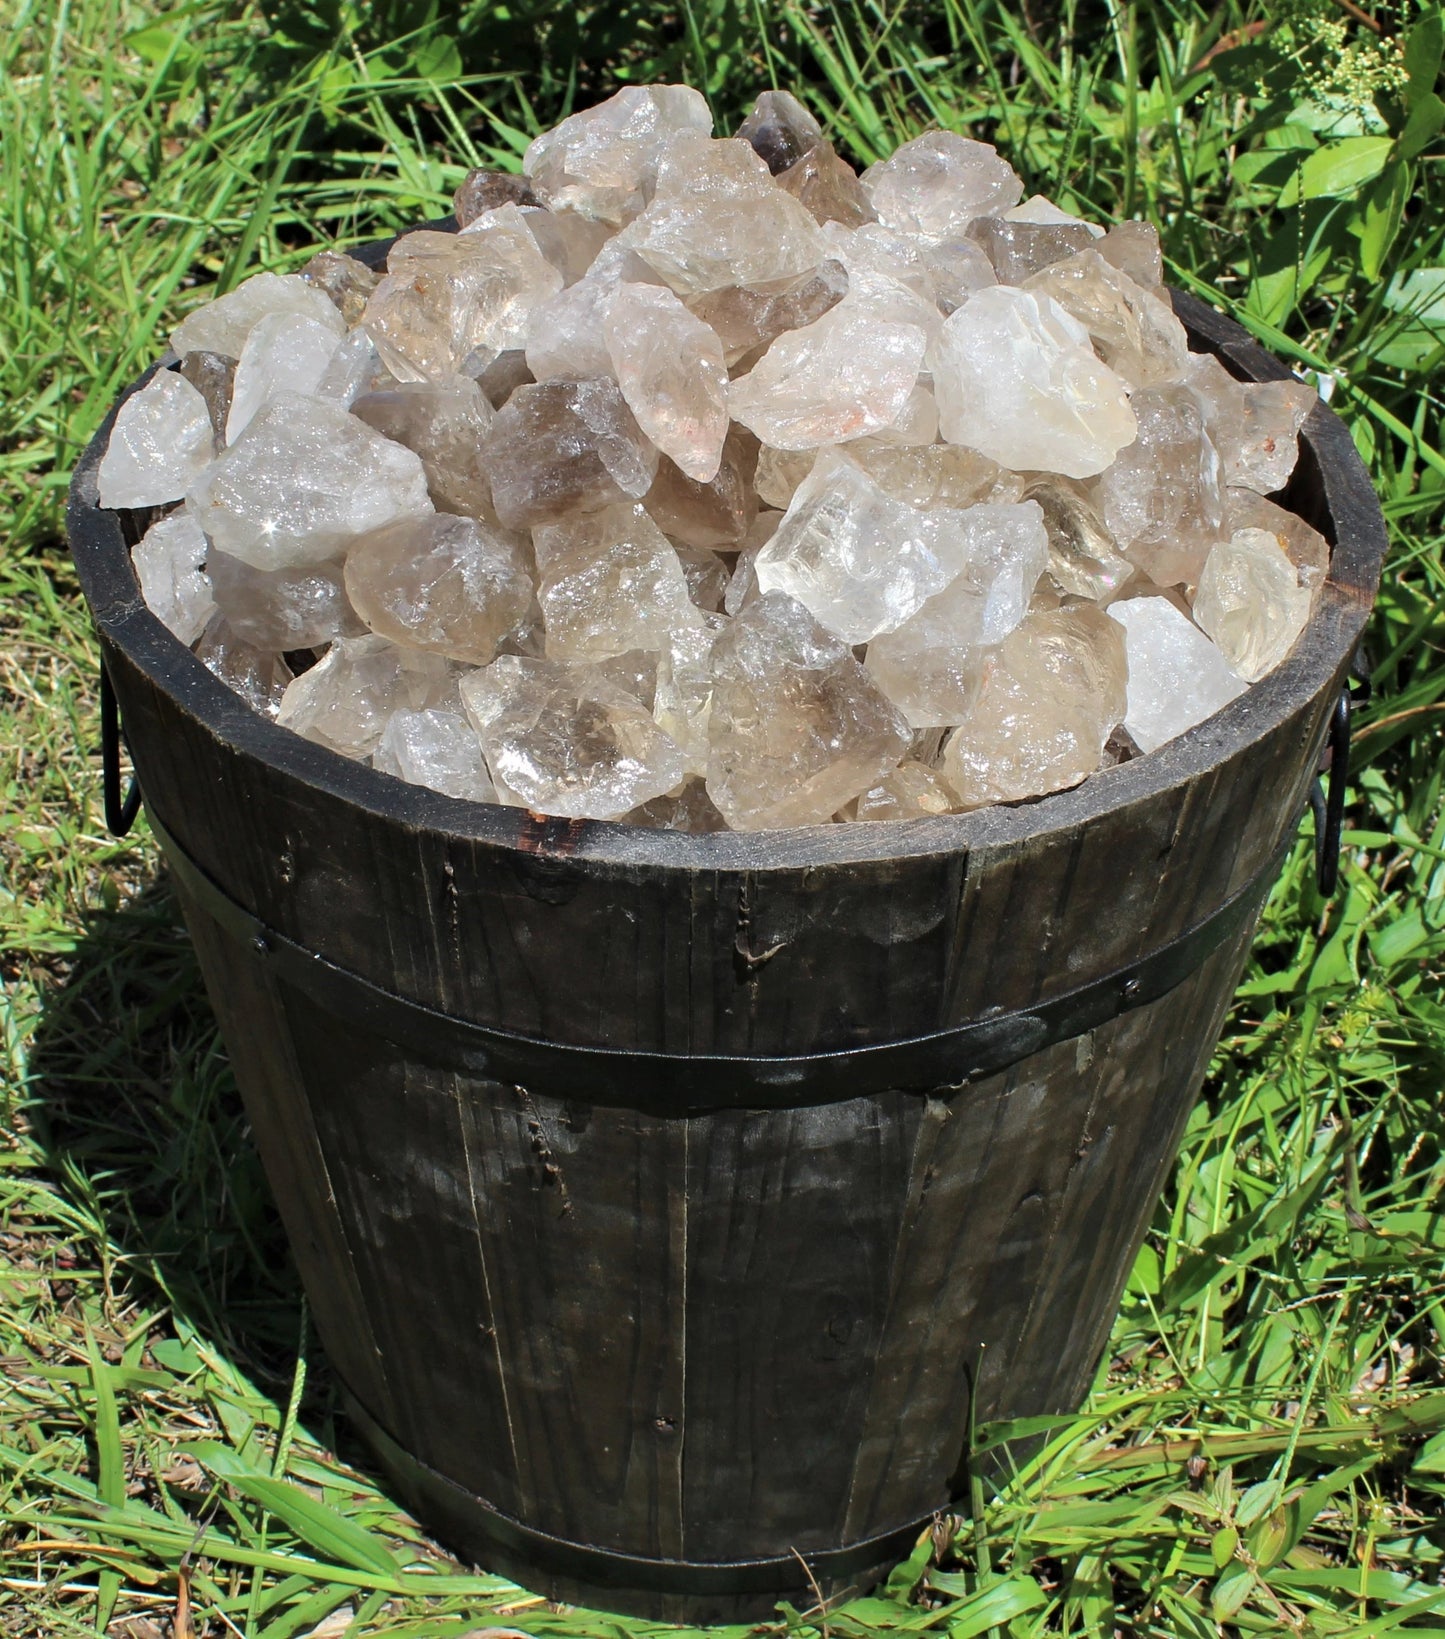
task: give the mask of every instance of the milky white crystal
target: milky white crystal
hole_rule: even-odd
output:
[[[472,801],[495,802],[498,796],[487,770],[478,736],[464,713],[456,707],[443,705],[421,710],[400,708],[392,712],[373,755],[374,768],[454,797]]]
[[[178,500],[209,466],[214,454],[214,435],[206,400],[196,388],[176,372],[160,368],[140,390],[130,395],[119,408],[98,473],[98,499],[103,508],[138,508]]]
[[[171,333],[170,344],[177,356],[202,349],[239,360],[251,328],[265,315],[287,312],[309,317],[330,328],[338,341],[345,332],[347,323],[328,295],[301,276],[260,273],[244,281],[233,291],[196,308]]]
[[[1194,620],[1215,643],[1233,670],[1249,684],[1266,675],[1285,657],[1308,621],[1313,597],[1273,533],[1262,529],[1243,529],[1213,547],[1201,573],[1193,604]]]
[[[308,396],[317,395],[338,347],[338,339],[332,329],[309,317],[293,313],[277,313],[263,316],[249,332],[235,373],[233,394],[225,431],[226,442],[232,444],[262,406],[282,392]]]
[[[1148,596],[1117,601],[1109,606],[1108,615],[1124,629],[1128,664],[1128,706],[1123,725],[1142,752],[1152,751],[1205,719],[1244,692],[1246,686],[1213,642],[1164,596]]]
[[[870,167],[860,180],[881,222],[891,228],[914,236],[927,243],[937,243],[962,231],[975,217],[998,214],[1019,202],[1023,191],[1019,177],[991,146],[948,132],[930,132],[900,146],[889,158]]]
[[[595,665],[505,655],[461,679],[461,696],[468,716],[480,738],[487,764],[501,800],[540,812],[580,818],[619,819],[633,809],[679,787],[687,773],[681,749],[660,729],[642,702]]]
[[[215,611],[211,588],[203,569],[209,547],[204,534],[183,507],[154,522],[132,551],[132,560],[145,602],[169,630],[187,647],[195,642]]]
[[[650,197],[660,162],[669,145],[682,133],[711,134],[712,118],[702,94],[686,86],[627,87],[600,104],[573,115],[534,140],[524,154],[523,168],[531,183],[548,205],[619,225],[635,216]]]
[[[946,440],[971,447],[1014,469],[1040,469],[1081,479],[1103,471],[1138,434],[1125,383],[1097,359],[1084,328],[1052,299],[1009,286],[981,289],[945,321],[932,364],[941,431]]]
[[[413,452],[382,437],[355,417],[323,400],[283,394],[261,408],[238,439],[196,480],[186,500],[190,511],[218,548],[263,570],[317,562],[333,557],[349,538],[399,518],[432,511],[422,462]]]
[[[728,376],[721,343],[709,326],[693,316],[674,293],[664,287],[623,283],[617,288],[602,325],[609,358],[621,392],[644,434],[688,476],[704,483],[717,476],[728,427]]]
[[[418,710],[439,700],[453,685],[450,667],[441,656],[393,644],[380,635],[368,635],[335,641],[321,660],[287,686],[276,721],[319,744],[352,758],[365,758],[374,751],[393,712],[401,708]]]
[[[709,723],[708,792],[732,828],[749,831],[793,825],[826,823],[839,808],[883,777],[907,752],[911,738],[903,719],[875,687],[846,644],[819,625],[798,601],[773,591],[747,606],[716,639],[712,650],[713,690]]]

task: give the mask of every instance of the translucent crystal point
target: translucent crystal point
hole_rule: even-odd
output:
[[[284,653],[319,647],[337,638],[362,635],[367,629],[346,599],[342,565],[338,560],[264,572],[213,547],[207,555],[206,574],[216,606],[238,638],[260,650]]]
[[[1251,684],[1275,668],[1290,650],[1310,617],[1313,596],[1273,533],[1262,529],[1243,529],[1216,545],[1205,562],[1193,603],[1194,620],[1215,643],[1233,671]]]
[[[494,803],[498,798],[485,763],[479,738],[463,711],[448,705],[419,710],[397,709],[390,716],[373,755],[373,767],[400,778],[461,799]]]
[[[1093,248],[1057,261],[1027,279],[1027,290],[1052,297],[1085,328],[1100,359],[1134,388],[1157,386],[1184,379],[1190,360],[1185,330],[1164,298],[1136,283]]]
[[[967,808],[1034,797],[1075,785],[1099,768],[1109,736],[1126,711],[1126,648],[1109,617],[1088,604],[1030,615],[986,661],[976,699],[944,747],[939,771]]]
[[[137,508],[158,505],[179,499],[210,465],[214,454],[214,436],[209,412],[203,394],[174,371],[158,369],[147,384],[124,401],[116,417],[98,473],[98,499],[103,508]]]
[[[413,451],[422,461],[430,495],[438,510],[479,518],[490,517],[491,500],[482,447],[496,415],[477,383],[466,377],[452,377],[426,383],[405,383],[357,397],[351,404],[351,413],[385,437]]]
[[[249,332],[235,373],[233,394],[225,430],[226,443],[233,443],[263,405],[283,393],[306,396],[316,396],[339,344],[333,330],[303,315],[284,313],[266,315]]]
[[[639,426],[661,452],[693,479],[704,484],[717,476],[728,426],[728,376],[721,343],[709,326],[695,317],[668,288],[625,283],[617,288],[603,323],[605,342],[618,385]]]
[[[1141,221],[1124,221],[1110,228],[1096,247],[1102,256],[1141,287],[1156,293],[1161,293],[1163,281],[1162,254],[1157,230],[1152,224]]]
[[[300,277],[327,296],[335,306],[348,326],[360,323],[368,299],[379,281],[379,273],[355,257],[334,251],[321,251],[302,268]]]
[[[1020,201],[1023,187],[1017,175],[991,146],[947,132],[930,132],[900,146],[891,157],[868,168],[861,181],[882,223],[932,244],[960,233],[976,217],[999,214]]]
[[[1295,567],[1301,585],[1308,588],[1316,599],[1330,571],[1330,543],[1303,519],[1249,488],[1229,487],[1224,491],[1225,529],[1229,535],[1244,529],[1262,529],[1272,535]]]
[[[1128,707],[1124,727],[1142,752],[1151,752],[1208,717],[1244,692],[1246,685],[1231,668],[1216,645],[1164,596],[1148,596],[1117,601],[1109,606],[1108,615],[1124,629],[1128,664]]]
[[[359,327],[351,332],[338,344],[315,389],[315,396],[327,399],[343,408],[350,408],[358,397],[397,385],[396,379],[382,363],[374,343],[365,329]]]
[[[204,569],[208,548],[206,537],[183,507],[154,522],[132,551],[132,560],[143,596],[150,609],[186,647],[195,642],[216,610]]]
[[[1221,455],[1224,483],[1267,494],[1283,489],[1297,462],[1299,431],[1318,398],[1314,391],[1299,381],[1287,380],[1254,383],[1235,381],[1213,356],[1201,355],[1191,358],[1188,381],[1203,405],[1207,428]]]
[[[419,710],[438,701],[454,685],[448,663],[438,655],[395,645],[377,634],[334,642],[323,658],[287,686],[276,721],[309,739],[351,758],[367,758],[375,749],[392,714],[399,709]]]
[[[1096,489],[1106,524],[1122,552],[1158,585],[1194,584],[1212,546],[1221,537],[1223,514],[1220,461],[1206,430],[1198,400],[1188,387],[1177,385],[1136,392],[1132,404],[1139,435],[1102,476]]]
[[[464,228],[487,212],[506,204],[528,207],[539,206],[542,201],[525,176],[481,168],[469,171],[453,195],[454,212],[459,226]]]
[[[276,718],[286,689],[292,681],[292,672],[281,654],[258,648],[242,639],[229,625],[224,616],[218,612],[213,614],[195,645],[194,653],[211,672],[234,692],[253,710],[266,717]]]
[[[897,821],[932,817],[950,812],[958,807],[958,798],[938,771],[916,760],[905,759],[899,766],[858,797],[853,817],[860,821]]]
[[[738,138],[750,143],[773,175],[786,171],[825,141],[822,128],[799,100],[786,90],[769,90],[759,95],[751,111],[737,131]]]
[[[971,550],[963,514],[951,508],[919,509],[888,497],[859,467],[837,451],[822,452],[813,469],[796,492],[785,518],[755,559],[754,568],[761,591],[786,593],[804,605],[824,626],[851,644],[863,643],[902,624],[964,568]]]
[[[801,203],[819,224],[835,222],[848,227],[856,227],[876,220],[876,213],[855,170],[838,155],[830,143],[822,142],[777,177],[778,185]]]
[[[524,539],[469,518],[433,512],[422,517],[399,520],[353,540],[346,557],[345,584],[352,605],[371,630],[399,644],[410,644],[473,665],[487,665],[503,642],[521,628],[532,607],[533,593],[529,546]]]
[[[536,311],[526,347],[526,362],[535,381],[582,380],[610,375],[614,369],[603,326],[619,286],[618,281],[587,276],[551,298]]]
[[[713,647],[713,692],[709,726],[708,792],[731,827],[747,831],[792,825],[826,823],[838,809],[893,769],[909,749],[910,735],[900,715],[873,685],[845,643],[821,627],[801,604],[783,594],[769,593],[750,605],[717,638]]]
[[[932,368],[942,434],[946,440],[973,448],[1014,469],[1038,469],[1081,479],[1103,471],[1138,434],[1125,383],[1096,358],[1085,329],[1050,298],[1012,287],[994,286],[979,291],[945,321]]]
[[[486,668],[471,673],[460,682],[463,704],[480,738],[487,764],[502,800],[541,812],[581,818],[616,819],[680,786],[686,773],[681,749],[659,728],[645,705],[596,666],[503,655]]]
[[[669,145],[682,133],[711,134],[712,118],[702,94],[686,86],[655,85],[643,87],[627,87],[603,103],[573,115],[531,142],[522,162],[531,184],[546,204],[618,225],[633,219],[651,196],[659,164]]]
[[[718,471],[712,479],[703,483],[689,477],[665,456],[659,463],[656,479],[643,500],[649,514],[668,538],[695,548],[736,549],[748,531],[758,507],[752,484],[760,450],[755,436],[742,427],[733,424],[724,443]]]
[[[244,281],[233,291],[193,310],[171,333],[170,344],[176,355],[205,350],[239,360],[251,328],[265,315],[286,312],[295,313],[331,327],[338,340],[345,332],[346,322],[328,295],[301,276],[260,273]]]
[[[866,661],[870,676],[902,712],[913,729],[960,723],[976,698],[988,650],[1003,642],[1025,619],[1035,587],[1049,559],[1049,544],[1038,503],[1025,502],[1012,505],[978,505],[962,513],[958,527],[964,558],[964,568],[896,630],[879,635],[869,646]]]
[[[581,381],[548,381],[518,388],[497,414],[483,454],[491,477],[493,503],[499,519],[509,528],[522,529],[645,495],[657,474],[658,451],[640,430],[616,383],[606,378]]]
[[[350,538],[399,518],[432,511],[422,463],[414,453],[382,437],[355,417],[323,400],[283,395],[262,406],[235,444],[214,461],[195,482],[188,497],[188,509],[219,549],[265,570],[325,561],[335,556]]]

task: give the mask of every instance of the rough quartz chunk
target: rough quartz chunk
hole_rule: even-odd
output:
[[[536,311],[524,354],[534,380],[583,380],[612,374],[613,367],[605,330],[606,317],[620,287],[617,281],[588,276],[552,297]]]
[[[318,647],[335,639],[361,635],[366,629],[346,598],[341,562],[331,561],[266,572],[214,548],[207,557],[206,570],[213,599],[234,633],[243,641],[259,649],[285,653]]]
[[[239,360],[247,337],[254,324],[268,314],[287,312],[309,317],[332,328],[338,340],[345,332],[346,322],[328,295],[299,275],[260,273],[244,281],[234,291],[212,300],[190,313],[171,333],[170,344],[176,355],[205,350]]]
[[[213,674],[243,699],[252,710],[272,719],[277,716],[286,689],[292,681],[292,672],[281,654],[258,648],[239,637],[220,612],[212,616],[195,646],[194,653]]]
[[[674,548],[641,506],[618,505],[570,523],[548,526],[537,531],[537,548],[541,572],[538,595],[545,625],[547,657],[562,660],[597,661],[632,650],[662,650],[675,630],[701,627],[701,615],[691,603],[686,576]]]
[[[1034,501],[1011,505],[978,505],[962,513],[958,527],[964,554],[964,569],[896,630],[881,635],[869,645],[866,664],[870,675],[916,730],[961,722],[977,694],[987,651],[1001,643],[1024,621],[1035,586],[1049,559],[1049,545],[1040,507]]]
[[[382,363],[374,343],[364,328],[358,328],[348,334],[337,346],[315,390],[315,395],[330,400],[342,408],[348,408],[362,395],[396,385],[396,379]]]
[[[664,287],[624,284],[618,287],[602,324],[608,352],[621,392],[639,425],[660,452],[693,479],[704,484],[717,476],[728,429],[728,376],[721,343],[709,326],[692,315],[674,293]]]
[[[654,799],[624,816],[625,823],[648,828],[699,833],[711,833],[728,830],[726,822],[707,793],[704,780],[694,777],[688,779],[677,793],[671,793]]]
[[[487,763],[501,800],[540,812],[580,818],[619,819],[632,810],[679,787],[687,774],[681,749],[659,728],[645,705],[596,666],[503,655],[486,668],[470,673],[460,684],[465,710],[480,738]]]
[[[543,256],[519,208],[510,204],[488,213],[462,234],[416,231],[399,238],[388,257],[388,272],[368,302],[363,321],[387,367],[401,380],[429,380],[460,374],[478,375],[503,351],[524,347],[535,311],[562,288],[562,274]]]
[[[208,545],[204,534],[183,507],[153,523],[132,551],[132,560],[143,596],[150,609],[181,642],[189,647],[199,636],[216,610],[204,569]]]
[[[459,226],[464,228],[488,212],[506,204],[513,204],[519,207],[535,207],[544,203],[525,176],[480,168],[469,171],[455,192],[453,198],[454,213]]]
[[[1003,504],[1021,499],[1023,481],[987,457],[960,445],[934,444],[919,446],[896,446],[880,438],[848,445],[844,451],[887,495],[918,508],[968,508],[983,502]]]
[[[787,509],[798,487],[811,471],[817,458],[816,449],[796,451],[774,449],[765,444],[760,447],[754,481],[759,500],[767,507]]]
[[[321,251],[302,268],[300,276],[330,299],[349,327],[360,323],[368,299],[380,280],[377,272],[355,257],[332,251]]]
[[[777,177],[778,186],[798,200],[819,224],[835,222],[851,228],[875,221],[876,213],[854,169],[838,155],[830,143],[822,142]]]
[[[1317,597],[1330,568],[1330,546],[1321,534],[1296,514],[1288,511],[1254,491],[1246,488],[1230,487],[1225,490],[1225,529],[1229,535],[1243,529],[1262,529],[1273,535],[1296,569],[1300,583]]]
[[[712,118],[702,94],[686,86],[656,85],[625,88],[601,104],[573,115],[534,140],[524,155],[522,167],[545,204],[618,225],[634,218],[650,198],[660,161],[669,146],[683,133],[711,134]]]
[[[1052,297],[1086,329],[1099,357],[1134,388],[1157,386],[1185,378],[1190,361],[1185,330],[1165,300],[1141,286],[1108,262],[1098,249],[1087,249],[1050,265],[1026,280],[1027,290]]]
[[[225,431],[226,443],[233,444],[263,405],[283,393],[305,396],[317,396],[338,347],[338,339],[332,329],[302,315],[282,313],[265,316],[250,330],[235,372],[233,394]]]
[[[1310,588],[1301,584],[1299,574],[1271,531],[1245,528],[1214,547],[1204,566],[1193,603],[1194,620],[1214,642],[1229,665],[1247,683],[1258,681],[1284,659],[1309,619],[1313,600]]]
[[[1140,221],[1124,221],[1109,229],[1098,243],[1097,248],[1102,256],[1141,287],[1158,293],[1162,291],[1163,269],[1161,249],[1157,231],[1152,224]]]
[[[966,229],[967,236],[986,252],[999,283],[1021,285],[1032,275],[1092,245],[1097,234],[1088,224],[1076,221],[1046,222],[1018,218],[1013,212],[1005,217],[980,217],[971,222]]]
[[[204,350],[185,354],[176,371],[200,392],[207,405],[214,436],[215,449],[219,451],[224,446],[226,425],[232,397],[237,360]]]
[[[580,381],[551,381],[518,388],[499,412],[485,444],[484,458],[491,477],[493,506],[507,528],[522,529],[645,495],[657,475],[658,451],[640,430],[616,383],[606,378]]]
[[[757,555],[771,538],[784,516],[782,512],[769,510],[759,512],[740,548],[723,602],[724,613],[735,616],[759,596],[755,567]]]
[[[1158,585],[1194,584],[1212,546],[1221,537],[1223,514],[1220,459],[1207,433],[1198,400],[1188,387],[1177,384],[1135,393],[1132,406],[1139,430],[1137,438],[1102,476],[1096,490],[1108,528],[1122,552]]]
[[[795,494],[785,518],[755,559],[754,568],[761,591],[786,593],[804,605],[827,628],[851,644],[862,643],[899,626],[964,569],[971,550],[964,514],[952,508],[920,509],[890,498],[852,461],[832,450],[823,452]]]
[[[732,570],[727,560],[714,551],[674,542],[674,547],[686,578],[690,599],[696,608],[708,613],[722,613],[723,601],[731,580]]]
[[[1061,226],[1085,226],[1093,238],[1102,238],[1105,232],[1103,228],[1063,210],[1044,195],[1034,194],[1019,204],[1012,207],[1003,213],[1003,221],[1040,225]]]
[[[1034,478],[1024,490],[1024,497],[1039,503],[1049,539],[1048,575],[1060,595],[1101,602],[1122,588],[1134,573],[1134,567],[1120,552],[1089,490],[1080,482],[1053,476]]]
[[[974,704],[944,746],[939,770],[966,808],[1039,796],[1073,786],[1100,767],[1107,741],[1126,710],[1126,647],[1107,616],[1093,606],[1083,605],[1030,615],[988,659]]]
[[[453,685],[450,667],[439,655],[397,646],[377,634],[335,641],[321,660],[287,686],[276,721],[307,738],[351,758],[365,758],[374,751],[393,713],[399,709],[419,710],[438,701]]]
[[[210,465],[214,454],[214,434],[205,398],[192,384],[173,371],[160,369],[120,406],[98,473],[98,499],[103,508],[137,508],[158,505],[179,499]]]
[[[1246,685],[1230,666],[1216,645],[1164,596],[1147,596],[1121,600],[1109,605],[1108,615],[1124,629],[1128,664],[1128,707],[1123,724],[1140,751],[1150,752],[1204,720],[1244,692]]]
[[[881,222],[933,245],[958,234],[976,217],[999,214],[1018,203],[1023,193],[1020,178],[991,146],[947,132],[930,132],[900,146],[889,158],[872,166],[863,174],[862,184]]]
[[[732,383],[730,405],[733,416],[774,449],[802,450],[862,437],[892,425],[902,414],[916,384],[927,340],[924,330],[916,325],[883,320],[844,301],[811,325],[779,336],[751,372]]]
[[[733,286],[690,298],[687,307],[713,330],[721,342],[727,364],[733,367],[772,343],[784,333],[810,325],[836,306],[848,292],[848,275],[842,263],[830,258],[802,277],[750,286]]]
[[[390,716],[373,756],[374,768],[454,797],[472,801],[495,802],[498,796],[487,770],[478,736],[462,710],[445,705],[421,710],[398,709]]]
[[[729,625],[722,615],[707,615],[696,625],[678,624],[658,653],[653,706],[654,721],[679,745],[689,774],[706,775],[710,756],[709,727],[713,696],[712,652],[716,636]]]
[[[796,97],[784,90],[770,90],[759,94],[751,111],[736,133],[738,138],[750,144],[774,176],[788,170],[825,141],[821,126]]]
[[[1213,355],[1199,355],[1191,358],[1188,381],[1203,406],[1208,433],[1220,452],[1224,483],[1267,494],[1283,489],[1298,459],[1298,433],[1318,399],[1314,391],[1299,381],[1287,380],[1256,383],[1235,381]]]
[[[523,208],[522,214],[543,255],[561,274],[565,287],[571,286],[589,271],[597,256],[613,233],[609,226],[569,212],[556,212],[543,208]]]
[[[477,383],[466,377],[453,377],[426,383],[405,383],[362,395],[351,403],[351,413],[383,436],[412,450],[422,461],[431,498],[438,510],[479,518],[490,517],[490,489],[481,448],[496,415]]]
[[[494,527],[463,517],[435,512],[419,518],[403,519],[361,536],[351,544],[346,557],[345,586],[352,605],[372,630],[399,644],[409,644],[468,664],[485,665],[493,659],[501,643],[520,628],[532,607],[533,591],[527,542]]]
[[[657,475],[643,502],[649,513],[668,538],[695,548],[734,549],[743,540],[758,509],[752,482],[760,450],[755,436],[736,424],[727,433],[717,474],[707,482],[694,481],[665,456],[660,460]]]
[[[839,808],[887,774],[907,752],[911,738],[902,718],[871,682],[845,643],[820,626],[800,603],[784,595],[769,592],[743,610],[714,643],[713,694],[709,725],[708,792],[731,827],[743,831],[828,822]]]
[[[906,759],[882,780],[858,796],[854,818],[860,821],[896,821],[931,817],[950,812],[958,807],[958,798],[944,779],[936,770],[919,761]]]
[[[323,400],[282,395],[261,408],[236,443],[213,462],[194,484],[187,499],[190,512],[219,549],[265,570],[321,562],[335,556],[349,538],[400,518],[433,511],[422,463],[414,453],[386,439],[349,413]]]
[[[1012,287],[996,286],[979,291],[945,321],[933,368],[941,431],[946,440],[973,448],[1014,469],[1038,469],[1081,479],[1101,472],[1136,438],[1137,426],[1125,383],[1096,358],[1084,328],[1052,299]]]

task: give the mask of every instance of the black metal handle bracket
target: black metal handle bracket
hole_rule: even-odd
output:
[[[1310,801],[1315,827],[1315,860],[1318,891],[1323,898],[1330,898],[1337,889],[1351,737],[1351,715],[1354,705],[1367,703],[1370,695],[1369,672],[1359,669],[1353,680],[1345,683],[1331,715],[1327,736],[1328,764],[1324,774],[1316,779],[1311,788]]]
[[[100,672],[101,746],[104,815],[108,829],[117,838],[123,838],[132,828],[141,804],[141,790],[133,773],[123,797],[120,758],[122,739],[118,704],[106,666],[102,660]]]

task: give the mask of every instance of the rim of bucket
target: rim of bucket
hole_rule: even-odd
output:
[[[71,482],[67,518],[71,552],[97,629],[158,689],[176,701],[217,741],[308,785],[414,830],[526,852],[555,852],[599,862],[691,870],[797,868],[967,852],[980,847],[1005,847],[1052,832],[1069,831],[1206,775],[1301,711],[1333,685],[1355,650],[1374,598],[1387,543],[1382,510],[1346,427],[1322,402],[1313,408],[1301,435],[1317,468],[1332,549],[1330,572],[1311,620],[1284,661],[1235,701],[1157,750],[1095,773],[1071,789],[1016,803],[915,820],[834,823],[775,830],[695,833],[631,826],[620,821],[574,820],[444,795],[348,759],[262,717],[208,670],[150,610],[140,594],[119,513],[98,506],[97,471],[121,404],[175,357],[168,353],[120,395],[80,460]],[[1288,379],[1290,373],[1236,323],[1190,296],[1168,292],[1189,333],[1246,380]],[[394,240],[380,240],[357,248],[358,258],[379,264]],[[455,231],[451,219],[418,227]]]

